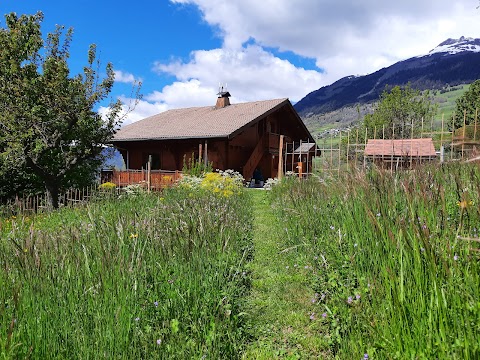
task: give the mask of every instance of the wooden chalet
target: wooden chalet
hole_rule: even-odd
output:
[[[433,142],[431,138],[425,138],[421,139],[369,139],[366,145],[364,154],[365,158],[380,166],[394,168],[403,167],[401,168],[410,167],[423,162],[436,160],[436,153]]]
[[[259,168],[264,178],[276,177],[278,173],[280,135],[284,135],[284,143],[302,141],[314,143],[314,139],[288,99],[278,99],[234,104],[230,104],[230,92],[220,91],[215,106],[196,107],[170,110],[147,118],[123,127],[114,135],[113,144],[121,153],[128,170],[136,170],[145,169],[150,156],[152,170],[181,171],[185,161],[188,162],[192,157],[213,163],[213,169],[232,169],[241,173],[246,180],[250,180],[255,169]]]

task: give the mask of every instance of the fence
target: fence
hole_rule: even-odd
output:
[[[29,214],[40,213],[48,211],[49,207],[46,193],[31,196],[17,197],[14,199],[10,199],[4,202],[0,206],[0,217],[8,217],[20,214]],[[100,194],[104,195],[107,192],[101,192],[98,188],[98,186],[93,186],[80,189],[71,189],[63,193],[59,197],[59,207],[72,207],[78,205],[84,204]]]
[[[102,183],[109,181],[113,183],[118,187],[111,189],[99,189],[98,185],[93,186],[80,189],[70,189],[59,196],[59,207],[70,207],[87,203],[93,199],[119,195],[124,190],[123,188],[129,185],[137,185],[146,190],[159,191],[164,188],[171,186],[181,178],[181,172],[177,171],[161,171],[153,170],[149,173],[144,170],[133,170],[121,171],[114,170],[110,171],[102,171],[101,178]],[[38,213],[47,211],[49,207],[46,193],[22,197],[0,202],[0,217],[10,216],[20,214]]]
[[[431,121],[427,126],[422,119],[420,126],[415,130],[412,123],[406,129],[384,128],[367,131],[356,128],[330,131],[327,136],[317,137],[316,142],[303,142],[287,143],[284,148],[283,163],[283,169],[284,173],[291,171],[304,176],[313,173],[324,172],[335,173],[352,167],[357,168],[364,168],[373,163],[386,167],[393,171],[399,168],[412,168],[426,161],[465,161],[480,160],[480,127],[477,123],[478,112],[477,110],[474,123],[466,126],[464,115],[463,126],[455,129],[455,123],[454,119],[448,127],[443,117],[438,122]],[[382,142],[385,152],[366,153],[367,146],[374,145],[378,145]],[[419,139],[431,140],[434,153],[423,153],[426,142]],[[396,140],[391,140],[393,136]]]

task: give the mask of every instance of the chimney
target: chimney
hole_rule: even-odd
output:
[[[219,92],[217,94],[218,96],[215,108],[218,109],[223,108],[230,105],[230,102],[229,97],[231,96],[229,92],[222,86],[219,88]]]

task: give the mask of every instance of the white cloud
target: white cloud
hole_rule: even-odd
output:
[[[160,73],[165,73],[176,76],[180,82],[190,82],[192,78],[198,80],[195,84],[202,92],[207,103],[215,102],[213,96],[218,89],[219,82],[228,83],[228,88],[232,94],[232,100],[238,102],[287,97],[296,102],[305,95],[305,90],[310,91],[316,89],[322,76],[319,72],[295,67],[292,63],[274,56],[257,45],[250,45],[236,50],[228,49],[201,50],[192,52],[190,61],[186,63],[176,62],[166,64],[156,63],[154,69]],[[177,97],[178,93],[170,95]]]
[[[132,116],[137,117],[141,114],[150,115],[163,109],[214,104],[218,82],[226,82],[232,95],[232,102],[238,102],[287,97],[296,102],[311,91],[334,82],[343,76],[367,74],[406,58],[426,53],[447,38],[480,37],[478,23],[480,19],[477,0],[405,0],[401,1],[367,0],[360,2],[336,0],[262,0],[170,0],[174,5],[189,4],[199,7],[205,22],[218,29],[224,45],[217,49],[192,51],[189,61],[157,62],[153,69],[160,74],[167,74],[176,78],[175,82],[146,96]],[[289,51],[301,56],[315,59],[316,65],[325,72],[303,69],[268,52],[268,48],[274,48],[281,52]]]
[[[114,71],[115,75],[115,82],[125,83],[130,84],[135,84],[141,81],[141,79],[137,79],[133,74],[127,72],[119,71],[121,70],[116,70]]]

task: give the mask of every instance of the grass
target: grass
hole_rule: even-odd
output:
[[[478,241],[480,173],[477,167],[457,164],[392,175],[376,171],[352,174],[343,177],[301,182],[291,180],[274,190],[277,213],[286,229],[287,240],[299,249],[305,249],[303,256],[316,254],[310,279],[311,290],[321,294],[315,312],[326,314],[329,348],[332,355],[340,359],[362,358],[366,353],[370,358],[393,359],[477,359],[480,355],[480,290]]]
[[[223,181],[223,175],[210,175],[199,181],[192,178],[183,185],[159,196],[140,194],[95,202],[84,208],[65,209],[45,215],[4,219],[0,224],[0,358],[62,359],[66,358],[239,359],[436,359],[478,359],[480,355],[480,169],[472,164],[444,164],[396,174],[374,170],[299,181],[289,177],[268,191],[237,189],[233,181]]]
[[[231,196],[213,192],[177,188],[167,192],[161,197],[146,194],[93,203],[83,209],[65,209],[51,214],[25,218],[10,218],[0,224],[0,358],[67,359],[107,358],[138,359],[238,358],[246,340],[242,311],[244,299],[249,290],[249,278],[245,268],[251,249],[251,216],[249,212],[249,198],[243,193]]]
[[[468,89],[470,85],[468,84],[466,85],[461,85],[455,88],[455,90],[449,91],[443,93],[437,92],[434,96],[434,102],[438,103],[438,107],[436,125],[437,128],[441,128],[441,119],[443,114],[446,124],[450,125],[449,121],[452,117],[456,104],[456,100],[464,94]]]
[[[248,265],[252,275],[252,292],[248,301],[246,310],[249,314],[249,324],[251,336],[255,341],[248,346],[243,356],[244,359],[315,359],[326,356],[328,352],[328,345],[322,335],[324,329],[321,315],[313,314],[312,300],[316,296],[308,282],[311,271],[311,262],[314,256],[305,256],[304,252],[293,248],[288,248],[283,240],[284,236],[284,230],[272,210],[269,193],[265,191],[251,190],[251,194],[253,198],[254,232],[254,260]]]

